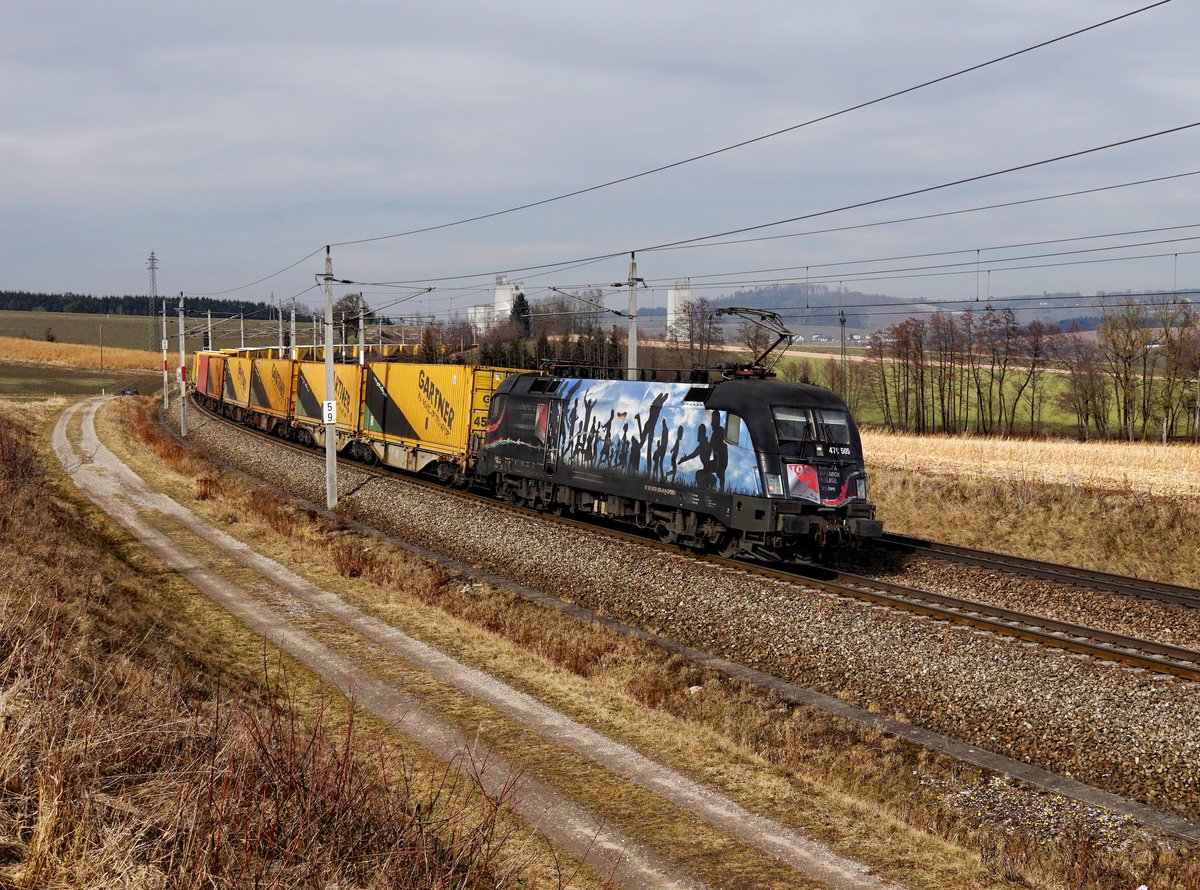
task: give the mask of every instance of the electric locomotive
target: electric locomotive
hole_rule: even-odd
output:
[[[661,540],[731,556],[744,555],[775,560],[807,560],[862,539],[881,536],[882,526],[869,499],[858,428],[841,397],[820,387],[762,379],[733,379],[701,384],[586,379],[522,374],[506,378],[493,395],[488,427],[477,463],[477,476],[504,498],[551,511],[569,510],[613,517],[653,529]]]

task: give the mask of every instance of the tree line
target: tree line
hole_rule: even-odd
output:
[[[1200,319],[1189,300],[1161,300],[1148,303],[1127,299],[1105,305],[1094,333],[1049,324],[1037,319],[1021,325],[1011,309],[932,314],[929,318],[911,317],[871,335],[864,360],[828,363],[821,382],[843,395],[854,412],[873,407],[889,429],[922,433],[1037,434],[1044,430],[1045,411],[1052,406],[1072,416],[1075,435],[1134,439],[1167,438],[1200,435],[1200,406],[1196,405],[1200,373]]]
[[[152,305],[148,295],[100,296],[81,295],[72,293],[50,294],[18,291],[0,291],[0,310],[143,316],[161,314],[164,296],[167,301],[168,314],[174,313],[178,298],[161,294]],[[267,303],[259,301],[237,301],[200,297],[187,297],[186,308],[189,313],[211,311],[215,317],[236,317],[242,314],[249,316],[260,315],[265,318],[274,308]],[[305,309],[303,314],[308,315],[310,310]]]

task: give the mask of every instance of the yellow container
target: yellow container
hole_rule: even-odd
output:
[[[336,402],[336,428],[340,436],[355,435],[359,429],[362,415],[362,396],[363,366],[355,364],[334,364],[334,391],[332,400],[326,395],[325,376],[325,366],[323,362],[297,362],[294,422],[309,427],[324,427],[323,402],[328,399]]]
[[[295,364],[289,359],[277,359],[259,358],[254,361],[250,389],[250,406],[252,410],[277,417],[285,418],[291,416],[291,405],[295,384]]]
[[[226,355],[225,362],[225,372],[224,401],[226,405],[247,408],[250,401],[252,368],[253,362],[250,358],[233,355]]]
[[[206,371],[201,374],[200,387],[203,393],[218,401],[222,400],[225,384],[225,356],[220,354],[208,354],[200,356],[202,367],[206,367]]]
[[[433,461],[451,461],[466,470],[485,432],[492,393],[502,381],[520,370],[460,365],[424,365],[380,362],[366,364],[362,430],[383,463],[417,472]]]

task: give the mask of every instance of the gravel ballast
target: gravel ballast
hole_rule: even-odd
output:
[[[1194,820],[1200,819],[1200,684],[1065,653],[810,590],[799,585],[700,562],[683,552],[667,552],[548,522],[399,480],[383,480],[345,466],[339,469],[340,512],[399,537],[680,642],[857,704]],[[321,453],[301,454],[231,426],[192,415],[188,439],[218,458],[309,500],[324,502],[324,465]],[[998,591],[1037,585],[1035,611],[1079,614],[1078,589],[1060,590],[1057,606],[1053,585],[1007,576],[995,582]],[[953,578],[930,569],[930,586],[953,589]],[[976,578],[966,593],[988,587]],[[1129,600],[1127,614],[1146,605]]]

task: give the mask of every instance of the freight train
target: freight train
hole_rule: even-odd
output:
[[[883,533],[870,502],[858,430],[849,410],[836,394],[816,386],[755,379],[732,379],[700,384],[589,379],[491,367],[386,362],[336,363],[333,398],[325,393],[325,364],[242,352],[198,352],[193,375],[195,398],[211,410],[289,439],[324,446],[323,401],[337,402],[337,451],[366,462],[433,476],[450,485],[485,487],[501,499],[558,514],[566,512],[610,517],[653,531],[661,540],[691,548],[776,561],[812,560]]]

